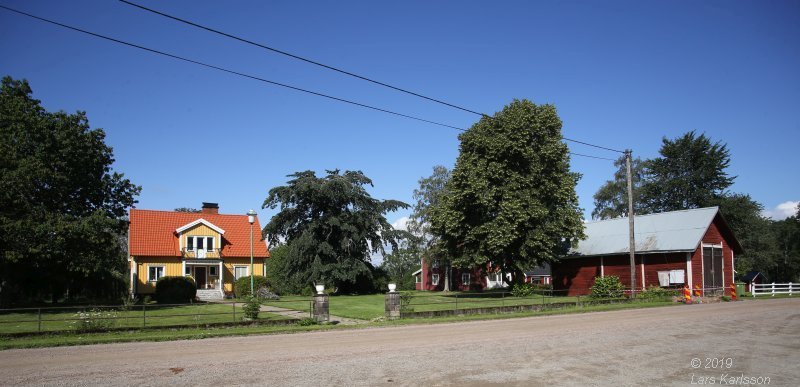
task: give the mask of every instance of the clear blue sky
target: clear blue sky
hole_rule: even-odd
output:
[[[615,148],[630,148],[643,159],[656,156],[663,137],[674,138],[694,128],[728,144],[733,158],[729,172],[738,177],[732,191],[748,193],[769,209],[800,198],[798,141],[800,136],[800,1],[605,2],[583,1],[298,2],[290,1],[211,2],[142,0],[142,4],[313,59],[487,113],[493,113],[515,98],[555,104],[563,121],[565,136]],[[87,111],[92,126],[103,128],[116,156],[115,168],[143,187],[137,208],[199,207],[201,201],[219,202],[223,213],[243,213],[254,207],[265,220],[275,211],[259,209],[270,188],[285,183],[287,174],[300,170],[359,169],[374,180],[373,197],[410,201],[419,178],[430,174],[433,165],[453,166],[458,153],[457,132],[263,84],[114,44],[0,10],[0,74],[29,79],[36,96],[48,110]],[[114,1],[22,1],[0,0],[3,4],[103,34],[251,74],[462,127],[470,127],[478,117],[389,90],[201,31]],[[615,172],[611,162],[574,157],[571,168],[583,174],[577,190],[588,219],[595,190]],[[613,153],[569,143],[572,151],[614,158]],[[402,212],[389,215],[392,222],[408,213]]]

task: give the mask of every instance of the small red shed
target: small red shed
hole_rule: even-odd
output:
[[[767,283],[766,277],[759,271],[750,271],[741,278],[741,282],[745,283],[745,291],[752,293],[754,284],[757,285]]]
[[[635,268],[637,289],[645,289],[650,286],[672,287],[677,288],[687,285],[694,290],[697,284],[705,294],[718,293],[730,294],[729,286],[734,282],[733,271],[735,256],[742,253],[742,248],[717,207],[695,209],[635,216]],[[568,255],[552,265],[553,288],[569,295],[584,295],[589,293],[595,277],[611,275],[618,276],[626,287],[630,288],[630,268],[628,217],[585,223],[586,238],[573,247]]]

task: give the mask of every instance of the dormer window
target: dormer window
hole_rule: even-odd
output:
[[[208,251],[214,251],[214,237],[208,236],[187,236],[187,251],[203,250]]]

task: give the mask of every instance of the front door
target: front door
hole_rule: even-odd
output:
[[[713,288],[722,288],[722,278],[723,274],[722,265],[722,249],[717,247],[705,246],[703,248],[703,270],[704,288],[708,289]],[[718,293],[720,289],[714,289],[713,293]]]
[[[207,279],[206,274],[206,270],[207,270],[205,266],[196,266],[194,269],[194,276],[196,283],[198,289],[204,289],[206,286]]]

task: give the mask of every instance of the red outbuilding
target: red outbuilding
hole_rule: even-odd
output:
[[[669,288],[681,288],[687,285],[694,290],[698,285],[704,294],[730,294],[730,285],[734,280],[734,257],[742,253],[742,248],[717,207],[704,208],[635,216],[635,266],[636,288],[641,290],[653,286]],[[579,242],[568,255],[552,266],[553,288],[569,295],[588,295],[596,277],[613,275],[619,277],[626,288],[630,288],[630,269],[628,217],[585,223],[586,239]]]

